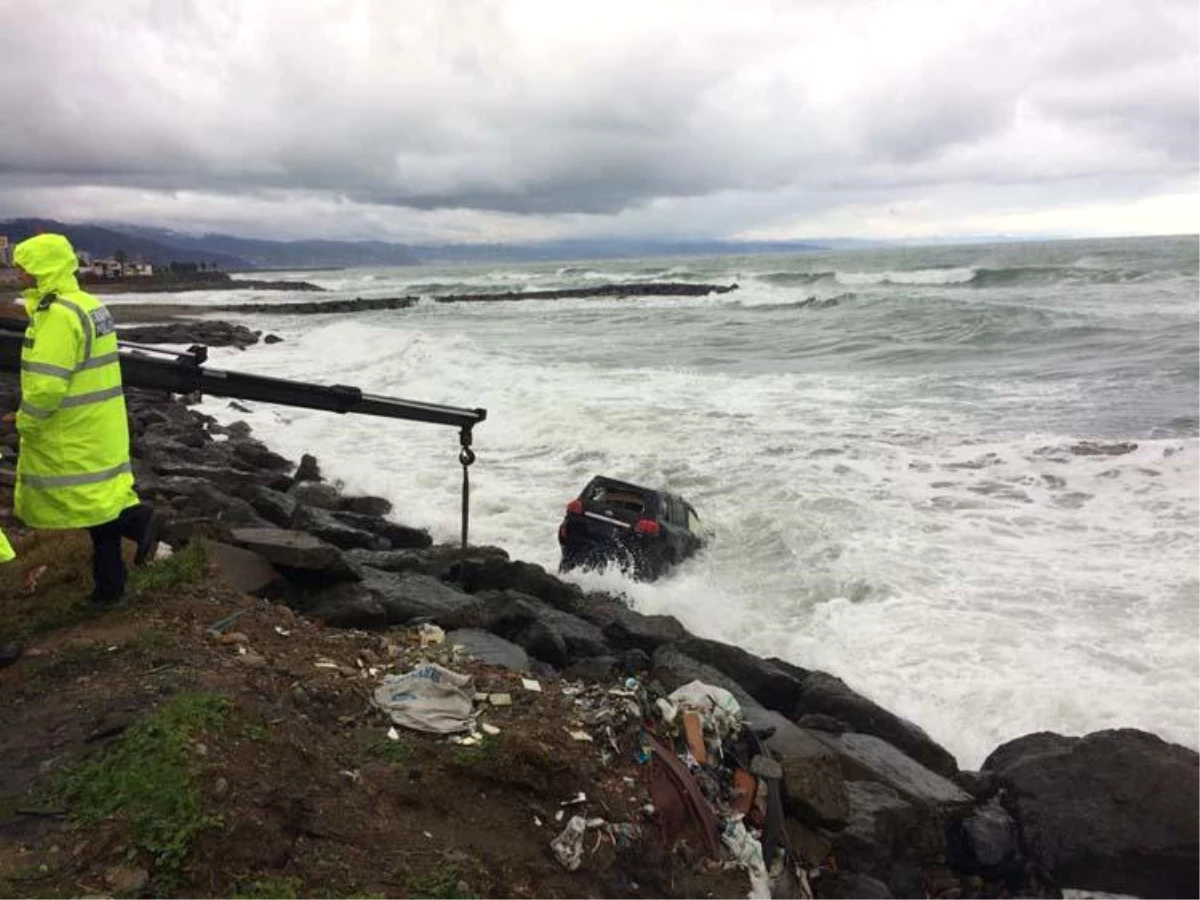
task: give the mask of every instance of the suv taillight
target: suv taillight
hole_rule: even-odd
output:
[[[649,536],[657,536],[660,532],[660,525],[656,519],[643,518],[638,520],[635,526],[635,532]]]
[[[567,513],[579,515],[583,513],[583,501],[577,498],[569,503],[566,508]]]

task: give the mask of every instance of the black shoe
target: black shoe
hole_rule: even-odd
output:
[[[148,562],[153,561],[157,553],[163,522],[162,518],[156,511],[151,510],[141,535],[138,540],[136,553],[134,559],[134,565],[138,567],[144,566]]]
[[[24,652],[24,648],[21,644],[13,643],[0,646],[0,668],[6,667],[15,663],[21,658]]]
[[[87,598],[88,604],[94,607],[105,608],[111,607],[115,605],[123,599],[123,593],[104,593],[94,590]]]

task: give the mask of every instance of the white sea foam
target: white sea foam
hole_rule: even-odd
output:
[[[869,272],[847,272],[839,271],[834,274],[837,283],[848,286],[889,284],[902,285],[943,285],[960,284],[970,282],[976,275],[976,269],[967,267],[956,268]]]

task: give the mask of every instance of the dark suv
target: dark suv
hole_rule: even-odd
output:
[[[560,570],[601,567],[612,561],[618,562],[638,580],[652,581],[697,551],[704,543],[700,521],[693,507],[677,495],[599,476],[592,479],[578,497],[567,505],[566,514],[558,532],[562,555]]]

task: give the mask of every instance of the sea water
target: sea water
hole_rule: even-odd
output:
[[[566,504],[596,473],[675,491],[691,501],[713,533],[708,548],[659,583],[634,583],[617,569],[568,577],[587,588],[623,592],[642,612],[673,614],[695,633],[830,673],[922,727],[970,769],[1002,742],[1039,729],[1074,735],[1111,727],[1135,726],[1194,748],[1200,743],[1198,372],[1200,368],[1197,239],[1182,237],[539,264],[431,266],[293,274],[331,291],[317,296],[246,291],[178,295],[178,302],[264,302],[398,296],[422,298],[410,309],[338,315],[246,316],[247,324],[281,335],[284,343],[212,352],[214,365],[277,376],[349,385],[400,398],[487,409],[487,419],[474,430],[470,538],[555,571],[559,557],[556,534]],[[285,455],[315,454],[327,475],[395,502],[397,518],[453,542],[459,535],[458,435],[455,428],[250,404],[247,414],[211,397],[202,408],[225,421],[242,418]],[[739,285],[720,296],[437,303],[455,293],[573,288],[617,282],[676,281]]]

